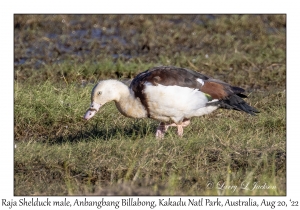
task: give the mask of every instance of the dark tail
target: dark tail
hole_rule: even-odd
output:
[[[243,111],[252,115],[257,115],[255,114],[260,112],[259,111],[253,107],[252,107],[245,102],[242,98],[244,98],[248,97],[243,94],[239,93],[238,94],[234,94],[225,99],[218,101],[210,103],[208,104],[211,105],[216,105],[220,107],[221,108],[228,109],[232,109],[240,111]]]

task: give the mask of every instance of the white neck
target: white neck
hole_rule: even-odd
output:
[[[130,89],[124,84],[120,82],[118,89],[120,96],[121,97],[117,100],[115,100],[115,102],[116,106],[120,112],[121,113],[125,116],[127,117],[138,118],[142,118],[147,117],[147,112],[145,108],[140,101],[140,99],[135,97],[133,91]]]

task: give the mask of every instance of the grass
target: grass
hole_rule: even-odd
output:
[[[89,104],[89,95],[92,85],[84,86],[72,85],[62,88],[47,82],[33,88],[27,85],[15,87],[15,138],[17,145],[15,152],[15,195],[57,194],[64,195],[89,194],[122,184],[128,184],[132,187],[142,187],[151,194],[170,195],[228,194],[281,195],[285,194],[285,129],[285,92],[275,92],[271,94],[257,93],[251,97],[251,101],[261,112],[256,118],[242,113],[225,110],[219,110],[208,116],[193,119],[192,124],[186,128],[182,139],[177,137],[174,130],[170,131],[164,140],[159,141],[154,138],[157,122],[148,119],[136,120],[124,117],[118,112],[113,103],[105,105],[95,118],[89,122],[85,122],[82,117]],[[225,182],[229,185],[240,185],[243,181],[251,183],[258,182],[276,186],[275,190],[264,190],[248,191],[238,190],[234,192],[220,192],[216,189],[207,189],[207,183]]]
[[[32,48],[33,59],[27,59],[23,65],[15,64],[14,103],[14,138],[17,146],[14,155],[14,195],[286,195],[286,154],[285,31],[285,15],[255,16],[250,15],[216,16],[209,18],[205,16],[120,16],[116,15],[100,16],[29,16],[15,15],[15,61],[18,62],[27,56],[25,49],[34,45],[34,40],[46,40],[50,52],[58,51],[54,56],[43,54],[46,50],[36,53]],[[128,83],[136,74],[151,67],[164,64],[186,67],[245,88],[249,95],[248,102],[261,112],[256,117],[230,110],[218,110],[209,115],[192,119],[192,123],[185,128],[183,138],[177,138],[175,129],[170,129],[164,139],[160,141],[155,139],[154,135],[158,122],[150,119],[132,119],[122,116],[117,110],[113,103],[106,104],[91,121],[86,122],[82,118],[90,103],[90,92],[96,81],[107,78],[116,78]],[[120,30],[119,36],[127,40],[127,44],[123,45],[118,44],[119,39],[113,40],[107,38],[103,53],[98,54],[98,44],[88,44],[89,55],[75,56],[76,47],[65,54],[57,43],[65,41],[74,46],[86,48],[85,42],[94,43],[91,37],[67,39],[72,31],[87,28],[100,23],[108,30],[102,32],[103,36],[115,35],[113,23],[117,23]],[[69,23],[68,27],[62,28],[61,35],[47,39],[48,34],[61,29],[47,25],[52,22],[57,26],[63,25],[61,18]],[[125,51],[133,56],[129,58],[125,56],[114,57],[110,48],[114,48],[116,54],[123,55]],[[253,189],[255,184],[261,186],[270,186],[263,189]],[[36,66],[35,61],[43,61],[42,65]],[[136,32],[130,35],[128,28]],[[140,50],[144,44],[148,44],[144,50]],[[168,35],[161,35],[168,29]],[[40,50],[46,44],[41,42]]]

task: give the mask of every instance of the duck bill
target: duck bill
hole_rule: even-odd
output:
[[[87,111],[84,116],[84,119],[87,120],[91,119],[99,110],[101,106],[102,105],[94,102],[91,103],[93,104],[91,104],[89,109]]]

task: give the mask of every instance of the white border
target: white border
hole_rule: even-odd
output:
[[[49,1],[25,1],[19,0],[9,2],[1,1],[0,5],[1,15],[0,21],[1,31],[0,35],[1,49],[1,68],[0,72],[1,76],[0,89],[2,98],[1,107],[1,131],[2,137],[0,141],[1,168],[0,189],[0,199],[20,199],[19,197],[13,197],[13,127],[14,124],[13,119],[13,14],[18,13],[97,13],[195,13],[282,13],[287,13],[287,19],[287,89],[287,159],[288,163],[287,170],[287,196],[265,198],[271,200],[285,200],[287,203],[289,199],[298,200],[300,185],[296,176],[300,174],[299,165],[299,139],[297,134],[299,114],[298,95],[299,65],[299,26],[300,18],[296,1],[288,2],[270,0],[264,1],[255,0],[250,2],[232,1],[192,1],[188,0],[176,2],[155,1],[112,1],[108,2],[98,1],[59,1],[55,0]],[[264,197],[254,197],[255,200],[262,200]],[[218,197],[204,197],[216,200]],[[233,199],[238,199],[239,197],[229,197]],[[220,198],[226,200],[227,197]],[[246,200],[247,197],[240,198]],[[119,200],[123,197],[117,197]],[[70,200],[75,199],[73,196]],[[154,209],[161,209],[157,207]]]

